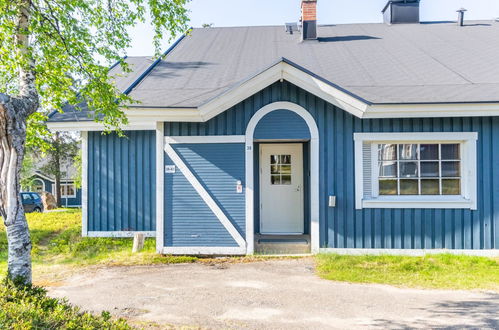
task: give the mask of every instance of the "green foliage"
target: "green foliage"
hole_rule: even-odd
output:
[[[78,105],[84,100],[93,111],[93,119],[103,123],[110,130],[128,122],[121,108],[132,102],[128,96],[121,94],[108,74],[110,64],[119,61],[124,56],[123,51],[131,45],[130,31],[134,26],[147,20],[153,25],[155,33],[152,41],[156,48],[156,55],[160,54],[161,43],[165,37],[170,40],[187,29],[187,13],[186,4],[189,0],[36,0],[24,1],[0,0],[0,92],[16,95],[19,87],[18,73],[19,67],[29,68],[32,63],[36,77],[36,85],[43,109],[60,109],[66,103]],[[42,134],[39,113],[30,118],[30,129],[28,133],[28,140],[35,141],[37,136]],[[18,31],[16,21],[22,7],[29,3],[29,25],[27,30]],[[14,37],[19,33],[29,35],[30,45],[29,49],[20,49]],[[125,63],[121,65],[128,70]]]
[[[76,155],[73,159],[73,164],[76,169],[76,171],[73,177],[72,178],[74,182],[76,188],[79,189],[82,187],[82,169],[83,171],[82,162],[82,153],[81,149],[79,149],[77,154]]]
[[[95,316],[89,313],[83,312],[76,307],[72,306],[65,301],[47,297],[45,290],[41,288],[33,286],[21,286],[10,281],[6,280],[0,286],[0,328],[3,329],[133,329],[123,320],[112,320],[109,313],[104,312],[101,316]]]
[[[467,256],[460,256],[447,254],[431,255],[423,257],[388,256],[345,256],[333,254],[321,254],[316,257],[318,275],[329,280],[363,283],[376,283],[410,287],[456,289],[487,289],[499,291],[499,258],[491,258]]]
[[[156,253],[155,248],[155,239],[150,238],[146,239],[144,250],[140,253],[131,253],[133,240],[129,238],[90,238],[81,236],[81,211],[68,209],[61,212],[37,213],[27,214],[33,247],[32,252],[33,263],[36,269],[49,265],[83,266],[96,264],[105,265],[140,265],[195,262],[197,258],[180,256],[163,256]],[[7,241],[3,224],[0,224],[0,275],[5,272],[7,257]]]
[[[21,170],[21,186],[25,189],[32,186],[33,182],[33,177],[35,173],[36,169],[36,162],[35,158],[31,155],[27,154],[24,158]]]

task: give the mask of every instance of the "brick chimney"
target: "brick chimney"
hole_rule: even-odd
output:
[[[302,25],[302,39],[304,40],[317,39],[317,0],[301,0],[301,9],[302,15],[301,19]]]

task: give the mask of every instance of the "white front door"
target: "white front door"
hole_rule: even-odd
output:
[[[303,181],[303,144],[260,144],[260,234],[303,234],[304,230]]]

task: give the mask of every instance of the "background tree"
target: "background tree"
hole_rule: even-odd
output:
[[[61,193],[61,179],[64,174],[67,178],[68,173],[66,173],[65,169],[74,162],[74,158],[78,155],[79,143],[76,137],[69,133],[57,132],[45,139],[45,141],[48,146],[42,156],[46,159],[45,164],[38,169],[43,173],[53,177],[55,180],[55,189],[53,192],[58,207],[61,207],[62,202]]]
[[[64,103],[78,104],[82,99],[93,111],[93,119],[102,123],[110,130],[127,123],[126,117],[121,109],[132,101],[127,95],[121,95],[108,76],[108,64],[120,60],[124,49],[130,46],[129,28],[149,17],[155,32],[153,42],[156,48],[156,54],[160,54],[160,46],[163,35],[174,36],[186,30],[187,12],[184,6],[188,0],[0,0],[0,214],[5,221],[8,243],[8,277],[15,279],[23,279],[25,283],[31,283],[31,245],[28,227],[19,194],[20,186],[20,175],[25,149],[26,138],[35,135],[28,129],[31,120],[40,121],[38,109],[60,109]]]

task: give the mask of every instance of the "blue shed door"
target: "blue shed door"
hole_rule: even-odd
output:
[[[164,240],[166,253],[203,253],[216,254],[212,251],[227,251],[245,251],[246,245],[245,238],[245,194],[240,185],[244,185],[245,167],[245,155],[243,143],[178,143],[174,144],[166,144],[165,175],[165,235]],[[214,250],[215,247],[227,249]]]

